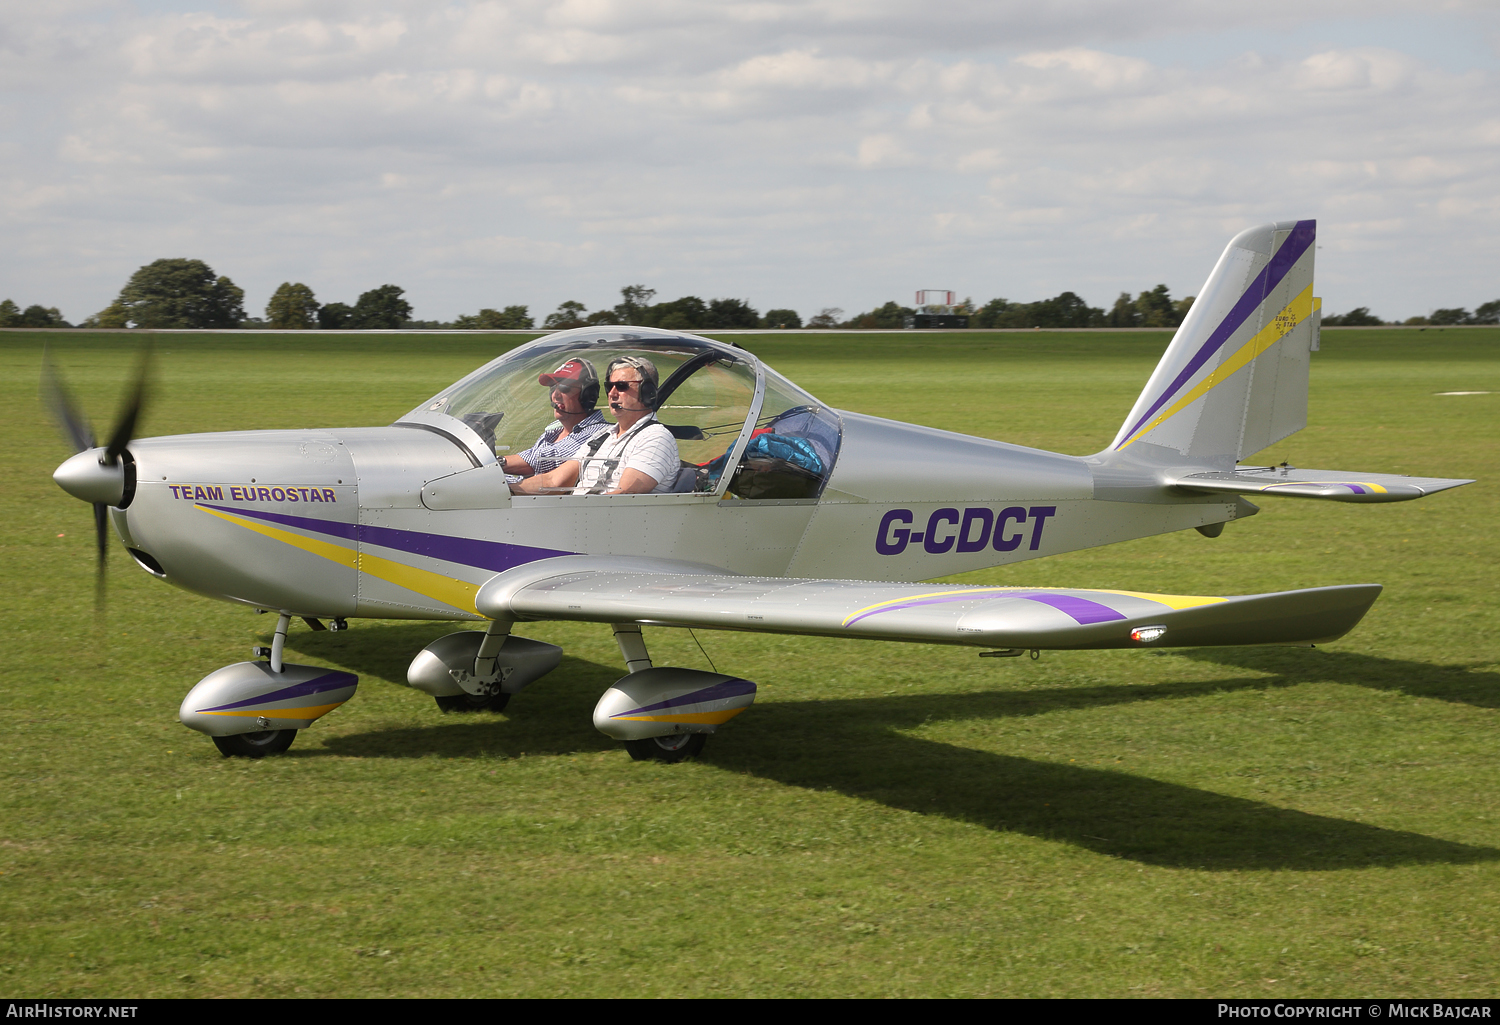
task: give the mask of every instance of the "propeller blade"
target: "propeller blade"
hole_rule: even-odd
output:
[[[105,611],[108,544],[107,505],[101,502],[93,504],[96,533],[97,552],[98,556],[95,583],[95,610],[96,622],[102,623]]]
[[[41,396],[44,403],[67,440],[78,453],[95,447],[94,435],[88,421],[80,413],[50,356],[50,351],[44,350],[41,381]]]
[[[40,389],[42,401],[51,413],[65,437],[79,453],[94,449],[96,442],[90,425],[80,412],[50,355],[50,351],[44,350]],[[116,466],[133,437],[136,425],[145,406],[151,369],[152,350],[149,339],[143,346],[134,380],[100,463],[106,466]],[[108,549],[108,503],[93,502],[97,552],[97,564],[95,582],[95,626],[103,631],[106,613]],[[69,488],[64,480],[65,489],[77,494],[77,487]]]
[[[133,392],[117,419],[116,426],[110,438],[103,459],[104,465],[113,466],[132,439],[137,421],[145,405],[151,366],[152,350],[149,340],[143,346],[134,383]]]

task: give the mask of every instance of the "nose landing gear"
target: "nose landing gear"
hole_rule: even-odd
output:
[[[212,737],[216,747],[226,757],[236,757],[261,758],[269,754],[278,754],[287,750],[293,742],[298,731],[293,729],[268,730],[224,736],[216,736]]]
[[[220,752],[227,757],[260,758],[288,750],[299,732],[352,697],[357,687],[358,676],[340,670],[284,663],[282,656],[291,614],[281,612],[271,647],[263,653],[269,660],[236,663],[212,672],[196,684],[182,702],[178,718],[184,725],[210,736]]]
[[[625,746],[632,760],[637,761],[655,760],[668,763],[676,763],[700,754],[706,743],[707,735],[703,733],[692,733],[625,741]]]

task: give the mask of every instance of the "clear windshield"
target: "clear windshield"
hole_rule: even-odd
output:
[[[767,368],[765,391],[755,430],[726,491],[732,496],[753,500],[815,499],[820,496],[832,471],[840,447],[841,427],[838,417],[784,377]]]
[[[537,380],[575,357],[590,361],[601,384],[611,361],[619,356],[645,357],[658,367],[661,398],[657,416],[674,433],[683,466],[703,467],[724,456],[735,442],[748,418],[756,387],[756,360],[747,352],[719,342],[638,328],[570,331],[548,336],[511,351],[433,398],[412,413],[426,418],[438,413],[464,421],[490,445],[499,458],[528,450],[555,420],[550,389]],[[704,473],[690,490],[709,491],[717,487],[717,476]],[[600,394],[597,406],[609,422],[606,396]]]

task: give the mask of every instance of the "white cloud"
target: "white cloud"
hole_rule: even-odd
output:
[[[606,306],[620,284],[645,280],[666,294],[743,295],[762,306],[865,308],[924,283],[984,297],[1038,298],[1070,287],[1101,306],[1116,292],[1168,281],[1179,295],[1195,290],[1230,233],[1256,220],[1319,216],[1326,298],[1334,310],[1365,304],[1388,316],[1489,300],[1500,215],[1500,97],[1494,68],[1448,70],[1390,45],[1255,49],[1202,65],[1117,52],[1126,40],[1180,41],[1268,28],[1293,41],[1302,22],[1328,26],[1428,9],[1395,0],[1315,3],[1272,0],[1250,12],[1180,1],[1059,3],[759,2],[708,4],[676,0],[365,4],[250,0],[208,12],[83,2],[45,19],[19,9],[0,12],[0,116],[5,124],[0,219],[8,240],[0,288],[22,304],[60,305],[75,320],[105,305],[135,266],[164,255],[199,255],[246,287],[253,308],[282,280],[303,280],[329,301],[393,280],[406,286],[420,316],[442,316],[520,301],[544,312],[566,297]],[[1492,25],[1474,5],[1451,4],[1454,33]]]

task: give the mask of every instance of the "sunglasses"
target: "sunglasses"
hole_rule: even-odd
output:
[[[607,383],[606,390],[612,391],[617,389],[624,390],[628,390],[633,386],[637,385],[641,382],[630,380],[632,381],[611,381]]]
[[[551,390],[569,394],[579,391],[579,387],[576,383],[558,381],[551,386]]]

